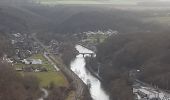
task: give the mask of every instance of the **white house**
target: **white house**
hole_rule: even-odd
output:
[[[42,64],[42,60],[40,59],[25,59],[21,61],[25,64]]]

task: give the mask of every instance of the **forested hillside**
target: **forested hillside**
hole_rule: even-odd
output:
[[[132,94],[132,89],[129,75],[132,70],[140,70],[140,71],[136,77],[140,80],[159,87],[160,88],[169,90],[170,88],[169,80],[170,70],[169,66],[170,66],[169,60],[170,56],[170,45],[169,40],[170,42],[170,36],[169,32],[163,32],[161,33],[141,33],[120,34],[113,36],[108,39],[103,43],[98,46],[97,58],[94,60],[89,61],[89,63],[93,69],[97,69],[96,66],[95,62],[99,62],[101,65],[100,72],[100,76],[103,78],[105,86],[111,93],[113,98],[120,98],[122,100],[131,100]],[[126,97],[126,99],[125,98],[121,98],[122,97]]]
[[[9,3],[5,4],[4,3],[0,4],[0,22],[1,20],[0,27],[0,31],[2,31],[8,33],[25,32],[23,33],[35,32],[47,30],[52,26],[47,26],[51,24],[50,21],[51,20],[50,18],[46,18],[45,15],[41,15],[38,13],[34,12],[30,10],[32,8],[37,9],[42,6],[35,6],[35,4],[29,5],[17,5],[13,4],[13,5]],[[26,2],[25,4],[27,4]]]
[[[98,6],[89,5],[85,6],[71,5],[64,5],[62,6],[60,5],[52,7],[35,4],[36,5],[21,5],[23,6],[8,5],[0,4],[0,30],[2,30],[10,32],[21,32],[23,31],[28,33],[29,32],[38,32],[42,34],[46,34],[53,33],[52,35],[55,35],[56,33],[63,34],[73,34],[88,31],[95,31],[102,30],[102,31],[110,29],[125,33],[130,32],[137,32],[145,30],[146,31],[160,31],[160,26],[155,24],[151,24],[142,20],[141,15],[146,14],[142,12],[139,16],[138,12],[125,11],[112,8],[109,5],[108,7],[104,5]]]
[[[61,33],[76,33],[90,31],[106,30],[110,29],[115,30],[121,32],[130,32],[148,30],[152,31],[155,29],[152,29],[158,26],[154,25],[153,25],[146,23],[141,22],[140,17],[135,14],[136,13],[121,11],[122,10],[111,9],[113,10],[108,10],[100,8],[98,9],[100,10],[91,10],[93,11],[88,10],[83,12],[78,13],[72,16],[68,19],[63,22],[64,23],[59,24],[56,28],[56,32]]]
[[[3,100],[13,100],[11,99],[16,100],[37,100],[40,95],[39,84],[38,80],[34,77],[30,76],[26,76],[24,77],[17,73],[11,68],[10,69],[9,65],[4,64],[0,63],[0,92],[1,90],[0,94],[1,98],[0,99]]]
[[[140,14],[137,12],[119,10],[114,8],[112,8],[102,5],[95,6],[91,5],[84,6],[70,5],[63,5],[65,6],[58,5],[60,6],[50,7],[30,7],[28,8],[29,10],[42,16],[49,19],[50,21],[51,22],[47,23],[44,29],[46,28],[46,31],[39,33],[40,39],[47,41],[52,38],[54,38],[63,37],[59,35],[67,34],[67,38],[69,34],[70,35],[89,31],[96,31],[100,30],[102,31],[106,31],[110,29],[117,31],[121,33],[141,32],[153,32],[160,31],[162,30],[161,26],[156,24],[143,21],[143,18],[148,15],[148,13],[142,12]],[[40,35],[40,34],[44,34],[42,35]]]
[[[3,35],[5,34],[0,33],[0,57],[2,57],[5,52],[6,54],[8,50],[9,52],[9,46],[10,48],[9,43],[8,39]]]
[[[27,30],[26,27],[27,27],[25,22],[23,22],[25,21],[15,16],[12,16],[8,13],[2,8],[0,10],[0,20],[1,24],[0,22],[0,28],[1,32],[7,32],[18,31],[19,32],[20,31]]]

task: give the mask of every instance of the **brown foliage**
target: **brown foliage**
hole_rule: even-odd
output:
[[[102,78],[103,78],[105,83],[109,83],[109,85],[106,85],[108,89],[113,95],[112,97],[116,100],[124,100],[124,99],[120,97],[129,98],[132,96],[132,92],[130,84],[128,82],[128,74],[124,75],[121,74],[124,73],[129,73],[129,71],[136,69],[140,69],[141,71],[140,75],[137,77],[141,80],[144,81],[153,85],[157,85],[158,87],[166,89],[170,89],[170,79],[168,78],[170,74],[170,62],[169,64],[170,56],[170,42],[169,44],[170,39],[170,35],[167,31],[162,33],[144,33],[136,34],[138,33],[132,34],[119,34],[115,36],[111,37],[103,43],[98,46],[97,58],[96,58],[101,64],[101,70],[100,74]]]
[[[67,96],[68,93],[68,89],[64,87],[57,87],[53,85],[54,86],[50,86],[50,93],[47,99],[45,100],[65,100]]]
[[[9,41],[6,36],[3,36],[5,35],[0,33],[0,57],[3,56],[4,52],[5,53],[9,55],[11,55],[12,51],[11,50],[12,46],[11,46]]]
[[[73,44],[66,43],[68,44],[64,44],[60,49],[60,51],[62,55],[61,57],[64,62],[68,67],[70,63],[71,61],[71,59],[72,61],[74,57],[75,59],[76,54],[76,50]]]
[[[38,82],[34,80],[36,80],[37,79],[30,77],[31,78],[26,77],[22,77],[20,74],[16,73],[13,69],[8,66],[10,65],[2,64],[1,62],[0,67],[0,100],[36,100],[39,92]],[[29,84],[27,83],[28,81],[29,83]]]

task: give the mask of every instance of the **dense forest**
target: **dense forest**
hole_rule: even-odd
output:
[[[0,100],[34,100],[38,99],[39,95],[40,97],[39,83],[37,79],[35,77],[31,76],[24,76],[24,77],[17,73],[8,65],[1,63],[0,66],[0,87],[1,85],[0,90],[1,90],[0,95]]]
[[[109,38],[103,43],[98,46],[97,58],[88,61],[88,65],[90,65],[95,71],[97,68],[99,62],[100,64],[100,76],[103,78],[106,89],[111,92],[112,96],[113,99],[118,100],[132,100],[132,83],[131,79],[129,75],[132,70],[140,70],[140,71],[135,77],[135,78],[148,83],[159,87],[160,88],[168,90],[170,89],[169,78],[170,73],[169,62],[170,55],[169,54],[170,46],[169,42],[170,40],[170,36],[169,32],[164,32],[160,33],[138,33],[120,34],[113,36]]]
[[[6,52],[9,56],[11,51],[10,48],[11,47],[9,41],[6,36],[5,34],[1,33],[0,34],[1,38],[0,36],[0,57],[2,57]]]

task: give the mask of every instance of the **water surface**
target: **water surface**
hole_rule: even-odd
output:
[[[82,55],[77,55],[76,59],[75,60],[71,62],[71,67],[72,71],[73,71],[82,79],[85,84],[89,84],[87,85],[89,86],[91,95],[94,100],[109,100],[109,95],[105,92],[101,86],[101,82],[96,78],[85,68],[85,64],[86,64],[85,60]],[[76,49],[81,53],[93,53],[93,51],[89,50],[88,49],[83,47],[79,45],[76,45]]]

